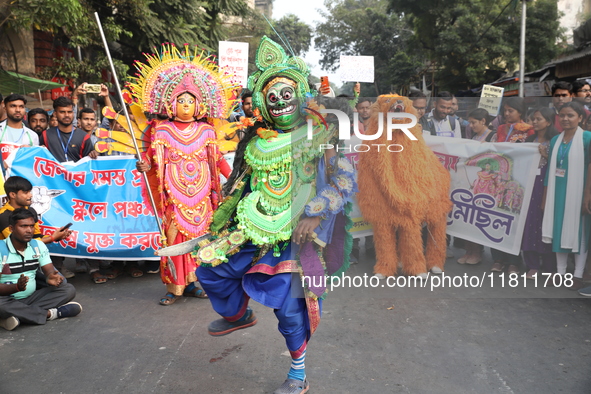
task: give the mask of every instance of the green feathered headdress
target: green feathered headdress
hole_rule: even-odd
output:
[[[296,95],[303,100],[310,94],[310,91],[308,82],[309,70],[303,59],[299,57],[288,56],[281,46],[264,35],[256,52],[255,63],[259,70],[250,76],[248,80],[248,87],[252,92],[253,107],[260,110],[262,115],[267,121],[271,122],[271,118],[265,104],[265,98],[262,92],[266,84],[272,79],[279,76],[283,76],[294,80],[297,84]]]

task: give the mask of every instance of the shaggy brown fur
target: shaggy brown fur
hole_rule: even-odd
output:
[[[403,112],[417,114],[409,99],[394,95],[384,95],[378,97],[372,108],[372,114],[365,134],[374,135],[378,129],[378,113],[384,117],[384,131],[381,137],[374,141],[366,141],[366,144],[399,144],[405,148],[401,153],[388,152],[383,146],[378,153],[376,146],[366,153],[360,153],[358,167],[358,180],[359,188],[358,201],[364,218],[373,225],[377,260],[373,273],[389,276],[396,275],[399,260],[406,275],[416,275],[427,272],[434,266],[443,269],[446,255],[446,225],[447,215],[452,206],[449,196],[450,180],[449,172],[443,167],[423,139],[421,126],[417,125],[409,129],[419,141],[411,141],[401,130],[394,130],[392,140],[388,142],[386,130],[387,112],[394,112],[391,108],[395,105],[403,104]],[[425,256],[422,237],[422,224],[427,223],[430,234],[428,238]],[[393,123],[408,123],[408,119],[394,120]]]

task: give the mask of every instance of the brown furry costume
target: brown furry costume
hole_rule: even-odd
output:
[[[447,215],[452,206],[449,196],[450,180],[449,172],[443,167],[423,139],[421,126],[417,125],[409,129],[419,141],[411,141],[401,130],[394,130],[392,140],[387,141],[387,112],[394,112],[393,106],[402,104],[403,108],[398,108],[398,112],[417,114],[409,99],[394,95],[381,95],[372,108],[372,115],[369,121],[366,134],[371,135],[378,131],[378,116],[384,116],[384,130],[381,137],[374,141],[366,141],[365,144],[398,144],[404,147],[403,152],[393,153],[382,147],[378,153],[376,146],[366,153],[360,153],[358,167],[358,181],[359,187],[358,202],[364,218],[373,225],[377,260],[373,273],[389,276],[396,275],[399,260],[406,275],[416,275],[427,272],[434,266],[443,269],[446,255],[446,225]],[[428,237],[425,257],[422,236],[422,224],[426,222],[430,233]],[[408,119],[393,119],[393,123],[409,123]]]

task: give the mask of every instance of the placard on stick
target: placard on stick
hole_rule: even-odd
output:
[[[230,74],[235,75],[234,82],[245,88],[247,84],[248,72],[248,52],[249,44],[244,42],[219,41],[219,67]]]
[[[374,83],[374,56],[350,56],[340,55],[340,79],[344,82],[359,82]]]
[[[504,88],[491,85],[483,85],[481,96],[479,103],[478,108],[486,109],[491,116],[497,116],[499,113],[502,99],[504,91]]]

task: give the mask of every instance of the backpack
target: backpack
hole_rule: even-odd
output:
[[[0,240],[0,256],[2,256],[2,266],[6,263],[8,256],[10,252],[5,240]],[[40,252],[38,242],[36,239],[32,239],[29,243],[31,247],[35,250],[36,255],[40,256]]]
[[[451,129],[452,133],[455,130],[456,126],[456,119],[455,117],[451,117],[447,114],[447,119],[450,124]],[[427,123],[431,135],[436,136],[436,132],[433,120],[429,119]]]

